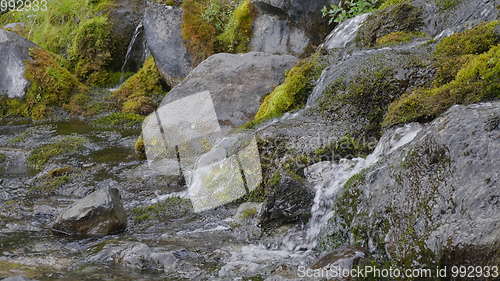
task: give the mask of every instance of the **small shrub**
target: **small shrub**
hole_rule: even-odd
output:
[[[348,19],[364,13],[366,13],[375,10],[378,5],[379,0],[348,0],[343,2],[340,5],[332,4],[328,7],[326,6],[321,10],[323,17],[328,18],[330,24],[336,23],[340,23]]]

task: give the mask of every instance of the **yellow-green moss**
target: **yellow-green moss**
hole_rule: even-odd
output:
[[[30,54],[33,59],[26,62],[26,66],[25,77],[31,84],[23,101],[17,100],[10,100],[10,106],[12,115],[23,115],[36,120],[45,118],[50,115],[52,107],[61,106],[69,101],[70,97],[74,94],[82,94],[88,90],[84,85],[79,82],[77,78],[61,65],[61,58],[42,49],[35,48],[31,50]]]
[[[67,153],[72,153],[82,149],[87,141],[85,138],[74,136],[68,136],[63,139],[59,140],[58,142],[49,144],[43,145],[33,150],[28,157],[27,161],[30,166],[37,170],[41,170],[45,164],[53,157]]]
[[[75,33],[68,53],[70,61],[75,64],[75,73],[80,80],[85,82],[90,85],[106,85],[112,76],[105,70],[111,62],[111,27],[106,16],[97,16],[89,19],[81,23]]]
[[[93,125],[99,127],[104,127],[111,128],[109,127],[130,128],[137,127],[144,121],[144,116],[133,113],[116,112],[110,114],[106,116],[93,121]]]
[[[460,70],[457,74],[454,80],[442,86],[430,89],[420,89],[402,97],[390,105],[388,112],[384,119],[383,126],[390,126],[396,124],[414,121],[429,121],[445,111],[451,106],[455,104],[469,104],[491,99],[500,98],[500,45],[496,45],[491,50],[484,54],[472,56],[469,60]]]
[[[383,1],[379,8],[380,9],[384,9],[389,7],[395,5],[401,4],[406,2],[409,0],[387,0]]]
[[[223,33],[216,38],[221,42],[221,44],[223,49],[228,52],[243,53],[248,51],[248,45],[251,39],[253,28],[253,24],[256,14],[256,12],[250,0],[244,0],[234,11],[229,20]]]
[[[220,52],[246,52],[248,44],[250,41],[255,13],[254,7],[249,0],[232,1],[218,0],[187,0],[182,2],[183,15],[182,36],[192,58],[194,66],[199,63],[212,54]]]
[[[144,140],[142,136],[142,135],[138,137],[134,145],[134,149],[136,153],[141,157],[139,158],[146,159],[145,149]]]
[[[153,58],[149,57],[145,62],[142,68],[135,74],[125,81],[119,89],[112,94],[117,100],[120,106],[122,112],[142,114],[146,115],[154,111],[156,107],[156,101],[164,95],[166,91],[163,85],[161,75],[157,68],[157,67]]]
[[[2,163],[6,161],[7,157],[5,154],[1,153],[0,154],[0,163]]]
[[[451,81],[465,63],[469,61],[471,57],[470,55],[475,55],[483,53],[489,50],[494,45],[499,43],[498,37],[495,33],[495,28],[500,22],[500,21],[491,21],[493,22],[483,23],[472,29],[460,33],[456,33],[446,38],[439,42],[434,53],[435,63],[437,69],[437,73],[435,81],[435,85],[442,85]]]
[[[319,77],[324,66],[319,61],[319,54],[315,54],[309,58],[301,60],[298,64],[287,72],[284,82],[273,90],[270,94],[265,97],[253,121],[245,125],[245,127],[250,127],[272,118],[275,118],[289,111],[302,107],[305,103],[314,85],[313,84]]]
[[[436,6],[442,11],[446,10],[451,9],[457,6],[462,0],[435,0],[436,2]]]
[[[393,32],[388,34],[381,37],[376,40],[375,46],[380,47],[385,46],[396,45],[409,42],[416,38],[419,38],[426,37],[426,34],[422,32],[406,32],[403,31],[399,32]]]

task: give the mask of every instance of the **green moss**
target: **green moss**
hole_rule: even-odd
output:
[[[500,45],[496,45],[487,52],[479,55],[467,55],[467,60],[456,74],[453,80],[441,86],[437,86],[431,89],[418,89],[408,94],[393,102],[389,107],[387,114],[384,119],[383,126],[391,126],[395,124],[417,121],[429,121],[445,111],[451,106],[455,104],[469,104],[487,100],[495,99],[500,97],[500,64],[499,60],[500,52]],[[444,77],[438,76],[438,81]],[[436,82],[437,85],[442,83]]]
[[[379,8],[380,9],[385,9],[391,6],[392,6],[408,2],[408,0],[386,0],[384,1],[383,1]]]
[[[273,90],[270,94],[265,97],[263,102],[260,106],[258,111],[253,121],[245,125],[245,127],[252,127],[266,120],[278,117],[287,112],[304,106],[311,91],[314,86],[314,82],[318,79],[324,67],[324,65],[319,62],[319,55],[315,54],[309,58],[301,60],[298,64],[287,72],[284,82]]]
[[[143,207],[137,207],[131,210],[134,217],[134,222],[140,223],[151,220],[165,220],[177,218],[184,216],[192,211],[191,204],[189,200],[177,197],[172,197],[163,201],[149,206]]]
[[[116,112],[111,114],[93,121],[93,125],[99,127],[115,127],[128,128],[140,126],[144,119],[144,116],[138,115],[139,114],[129,113]]]
[[[386,9],[377,11],[370,15],[361,26],[357,34],[357,39],[362,47],[373,47],[376,45],[377,39],[394,32],[406,32],[410,33],[419,32],[422,25],[423,25],[422,18],[422,13],[421,9],[406,3],[390,6]]]
[[[416,38],[419,38],[426,37],[426,34],[422,32],[393,32],[376,39],[375,47],[378,47],[396,45],[409,42]]]
[[[111,64],[111,27],[106,16],[98,16],[89,19],[81,23],[76,31],[71,43],[71,46],[68,52],[70,61],[75,65],[75,73],[80,80],[85,82],[90,85],[100,86],[109,84],[110,74],[106,69]]]
[[[149,56],[146,60],[142,68],[135,74],[125,81],[121,87],[112,94],[117,100],[120,105],[122,112],[141,114],[146,115],[154,111],[157,105],[155,101],[159,100],[164,95],[166,91],[163,84],[161,75],[157,68],[157,67],[153,58]]]
[[[217,38],[225,51],[237,53],[243,53],[248,51],[248,45],[251,39],[253,28],[253,23],[256,16],[256,12],[250,0],[243,0],[239,6],[233,12],[222,34],[220,34]]]
[[[2,163],[6,161],[7,160],[7,156],[5,154],[1,153],[0,154],[0,163]]]
[[[191,55],[194,65],[198,64],[206,58],[215,53],[222,52],[246,52],[251,36],[255,14],[255,10],[249,0],[234,1],[214,0],[187,0],[182,2],[183,16],[183,21],[181,33],[187,48]]]
[[[363,140],[355,138],[349,135],[345,135],[338,140],[313,151],[313,155],[309,156],[312,161],[313,162],[309,164],[325,161],[337,161],[341,159],[345,159],[362,158],[366,157],[373,149],[373,145]]]
[[[255,208],[249,208],[242,211],[241,216],[243,219],[247,219],[255,217],[257,213],[257,209]]]
[[[33,150],[30,154],[27,160],[28,164],[32,167],[37,170],[41,170],[46,163],[52,158],[60,155],[69,153],[73,153],[83,148],[85,143],[88,141],[84,138],[75,136],[68,136],[55,143],[47,144],[39,147]]]
[[[395,79],[393,70],[389,68],[384,67],[373,70],[362,71],[360,75],[351,79],[351,82],[347,85],[340,79],[332,83],[319,100],[319,110],[325,119],[338,118],[338,114],[347,111],[351,114],[355,113],[366,118],[368,122],[362,131],[368,136],[380,137],[380,124],[384,117],[388,105],[396,99],[403,91],[399,81]]]
[[[146,159],[145,147],[144,142],[144,140],[142,136],[143,135],[139,136],[134,145],[134,149],[137,154],[138,154],[141,159]]]
[[[494,45],[499,43],[499,40],[495,32],[495,28],[500,22],[500,21],[494,21],[480,24],[472,29],[460,33],[456,33],[450,36],[445,38],[437,44],[436,48],[433,54],[435,59],[435,64],[437,71],[435,82],[436,85],[443,85],[451,81],[462,67],[462,66],[468,62],[472,55],[475,55],[483,53],[489,50]]]

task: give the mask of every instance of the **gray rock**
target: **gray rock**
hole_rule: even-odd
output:
[[[217,54],[210,57],[195,68],[184,81],[172,89],[160,104],[164,105],[200,92],[208,90],[211,96],[217,117],[221,126],[232,128],[238,127],[251,120],[257,111],[263,97],[269,93],[283,81],[285,72],[293,66],[297,61],[295,57],[287,55],[272,55],[261,53],[252,52],[244,54]]]
[[[136,31],[138,32],[133,45],[130,50],[130,53],[123,71],[136,71],[141,67],[144,60],[145,45],[143,33],[140,27],[144,11],[144,1],[132,0],[118,0],[114,1],[109,13],[109,17],[112,31],[111,34],[113,45],[114,45],[112,66],[117,70],[121,70],[125,62],[127,51]]]
[[[149,1],[147,3],[144,19],[144,26],[147,45],[153,56],[160,71],[167,83],[172,86],[180,82],[192,69],[192,63],[191,58],[185,46],[181,35],[182,11],[181,7],[173,7],[164,5]]]
[[[439,262],[443,265],[481,265],[498,264],[500,247],[500,191],[499,187],[500,155],[500,102],[494,102],[463,106],[454,106],[438,118],[422,129],[409,144],[396,151],[364,172],[362,180],[349,188],[348,196],[341,196],[334,210],[334,220],[331,220],[328,235],[332,237],[351,237],[345,241],[363,245],[380,258],[388,257],[400,264],[410,261],[425,265]]]
[[[32,59],[29,55],[29,49],[37,46],[35,44],[27,40],[12,32],[0,29],[0,56],[3,58],[0,61],[0,69],[3,69],[0,73],[0,95],[5,95],[11,98],[23,98],[30,82],[25,79],[24,74],[25,70],[24,61]]]
[[[319,0],[305,1],[293,0],[289,1],[277,0],[252,0],[252,3],[257,7],[258,15],[255,21],[253,35],[250,45],[251,51],[260,51],[279,54],[291,54],[299,56],[304,54],[313,45],[318,45],[322,41],[324,36],[328,31],[329,26],[326,19],[321,16],[321,9],[331,3],[338,3],[338,0]]]
[[[326,38],[324,42],[321,47],[327,50],[336,49],[348,48],[352,47],[356,45],[356,36],[359,29],[366,19],[370,14],[366,13],[347,20],[338,25]]]
[[[127,223],[127,216],[122,204],[118,189],[114,188],[104,188],[90,194],[84,198],[79,200],[65,210],[61,213],[52,227],[54,231],[72,235],[105,235],[122,232],[126,227]]]
[[[234,218],[237,223],[244,223],[250,220],[252,220],[257,216],[258,216],[262,209],[263,204],[262,203],[250,202],[246,202],[241,204],[238,208]]]
[[[37,280],[30,279],[26,277],[22,276],[12,276],[14,277],[10,277],[3,279],[0,280],[2,281],[35,281]]]

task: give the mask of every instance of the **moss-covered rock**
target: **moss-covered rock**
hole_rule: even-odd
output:
[[[126,129],[135,128],[139,128],[143,121],[145,117],[134,113],[119,112],[115,112],[100,118],[92,122],[94,126],[98,127],[107,128],[117,128]]]
[[[368,47],[372,47],[376,45],[377,39],[394,32],[419,32],[423,24],[422,19],[422,13],[421,9],[406,3],[391,6],[386,9],[377,11],[372,14],[368,17],[360,28],[357,35],[357,39],[360,43],[361,46]]]
[[[309,58],[299,61],[299,63],[287,72],[284,82],[273,90],[270,94],[265,97],[257,113],[252,121],[244,126],[248,126],[247,127],[256,125],[266,120],[277,117],[289,111],[297,109],[305,105],[308,97],[311,92],[315,82],[319,77],[324,66],[320,61],[319,55],[315,54]]]
[[[189,213],[193,211],[192,206],[189,200],[177,197],[172,197],[155,204],[148,206],[142,207],[137,207],[132,210],[133,218],[136,223],[142,223],[147,221],[166,220],[177,218],[184,216]]]
[[[399,32],[393,32],[378,38],[377,39],[375,45],[377,47],[396,45],[409,42],[416,38],[426,37],[426,34],[422,32],[405,32],[401,31]]]
[[[52,110],[56,107],[60,107],[69,102],[71,96],[77,94],[84,95],[88,89],[69,71],[63,67],[64,61],[61,57],[39,48],[35,48],[31,50],[32,60],[26,60],[25,78],[31,83],[23,100],[13,99],[8,99],[4,105],[3,116],[20,115],[36,119],[43,119],[51,116]]]
[[[474,29],[455,35],[451,38],[445,39],[438,44],[434,53],[438,70],[434,88],[424,89],[418,89],[393,102],[389,107],[388,112],[384,119],[383,125],[387,126],[414,121],[430,121],[454,104],[469,104],[500,97],[500,63],[498,59],[500,50],[497,39],[494,34],[494,27],[498,24],[495,22],[479,25]],[[478,54],[491,48],[489,52]],[[457,40],[464,43],[456,45]],[[454,77],[450,82],[450,77]]]
[[[143,66],[139,71],[124,82],[118,90],[113,93],[113,96],[118,100],[122,112],[141,114],[146,115],[154,111],[158,103],[166,92],[166,86],[162,80],[161,74],[158,70],[153,58],[149,57],[145,62]]]
[[[81,137],[75,136],[68,136],[54,143],[43,145],[33,150],[29,155],[27,161],[30,166],[37,170],[41,170],[46,163],[51,159],[58,156],[68,153],[73,153],[78,151],[84,148],[84,144],[88,141],[86,139]]]

